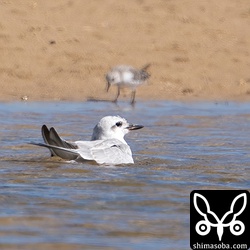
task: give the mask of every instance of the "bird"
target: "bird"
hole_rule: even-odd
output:
[[[114,102],[117,102],[118,98],[120,94],[120,89],[124,87],[128,87],[132,90],[130,103],[133,105],[135,102],[136,88],[140,85],[146,82],[146,81],[150,76],[150,75],[147,71],[148,67],[149,68],[150,64],[146,64],[145,66],[140,69],[137,69],[129,65],[118,65],[114,67],[106,74],[107,88],[107,93],[109,90],[111,85],[116,85],[117,87],[117,94],[115,99]]]
[[[82,162],[89,161],[102,165],[112,164],[110,165],[129,164],[133,164],[134,162],[131,149],[123,137],[130,131],[143,128],[145,126],[127,123],[127,120],[118,116],[104,116],[93,129],[92,136],[90,141],[81,141],[69,142],[61,138],[53,127],[49,128],[45,125],[42,126],[41,130],[44,143],[30,142],[34,145],[49,148],[52,156],[58,156],[63,159],[70,161]]]

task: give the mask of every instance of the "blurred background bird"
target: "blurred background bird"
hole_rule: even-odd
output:
[[[135,102],[136,88],[141,85],[145,83],[146,81],[150,76],[150,75],[147,71],[148,67],[149,68],[150,64],[148,64],[141,68],[142,69],[137,69],[131,66],[127,65],[118,65],[114,67],[106,74],[107,86],[107,93],[109,90],[110,86],[115,85],[117,86],[117,94],[115,100],[114,98],[114,102],[117,102],[117,100],[120,94],[120,89],[125,87],[129,87],[132,91],[131,95],[131,99],[130,103],[133,105]]]

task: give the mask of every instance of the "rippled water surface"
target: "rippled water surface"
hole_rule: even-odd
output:
[[[92,102],[80,103],[21,103],[0,103],[0,138],[1,142],[0,167],[0,249],[151,249],[189,249],[189,195],[193,189],[250,189],[250,103],[202,103],[138,102],[133,109],[126,103],[121,103],[117,106],[111,103]],[[119,115],[125,117],[129,122],[146,125],[143,129],[132,132],[125,137],[133,151],[135,164],[124,166],[98,166],[89,164],[69,163],[50,156],[49,150],[27,144],[31,141],[42,142],[40,129],[43,124],[54,126],[62,137],[67,140],[90,139],[93,127],[98,120],[105,115]]]

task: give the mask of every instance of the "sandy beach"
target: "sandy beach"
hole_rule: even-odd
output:
[[[46,0],[26,0],[22,1],[2,0],[0,4],[0,87],[0,101],[18,101],[22,99],[29,101],[64,101],[85,101],[89,98],[112,100],[116,93],[116,88],[112,88],[109,94],[105,92],[105,75],[110,68],[118,64],[128,64],[138,68],[151,62],[150,72],[151,78],[147,85],[141,86],[137,92],[137,100],[143,99],[154,100],[175,100],[250,101],[250,6],[248,0],[229,1],[225,0],[205,0],[197,1],[179,0],[133,0],[123,1],[107,0],[103,1],[65,0],[52,1]],[[130,91],[124,90],[121,95],[121,99],[130,100]]]

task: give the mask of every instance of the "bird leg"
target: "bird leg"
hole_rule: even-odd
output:
[[[131,96],[131,105],[134,105],[135,104],[135,100],[136,90],[133,90]]]
[[[118,85],[117,91],[117,95],[114,101],[112,102],[117,102],[117,100],[120,94],[120,87]]]

